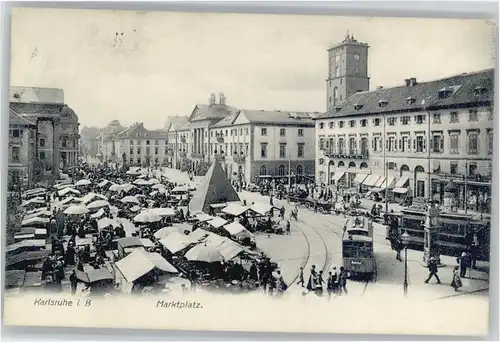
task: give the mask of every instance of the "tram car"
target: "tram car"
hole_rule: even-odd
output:
[[[342,250],[343,266],[352,276],[356,277],[373,278],[376,274],[376,264],[373,247],[373,224],[366,218],[357,217],[353,219],[349,219],[346,225],[342,239]]]
[[[477,218],[472,215],[454,212],[441,212],[439,216],[438,243],[440,253],[444,255],[454,256],[458,256],[466,249],[473,244],[477,247],[477,259],[482,260],[489,260],[490,230],[490,221],[486,219]],[[395,225],[387,227],[387,238],[389,239],[395,235],[396,231],[399,236],[406,231],[409,235],[409,241],[408,248],[418,250],[423,250],[425,231],[424,225],[427,217],[426,210],[411,208],[404,208],[402,212],[397,229],[395,229]]]

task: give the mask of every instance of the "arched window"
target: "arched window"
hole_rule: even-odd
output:
[[[334,87],[333,94],[334,104],[335,106],[338,102],[338,88],[336,87]]]
[[[368,166],[366,162],[362,162],[360,166],[360,169],[364,169],[369,167]]]
[[[402,166],[401,164],[400,171],[403,172],[407,172],[411,170],[409,168],[408,165],[404,164]]]
[[[342,161],[339,161],[338,163],[338,167],[344,167],[345,165],[346,164]]]
[[[263,165],[260,167],[260,175],[266,175],[267,173],[266,167]]]
[[[333,160],[330,160],[328,165],[331,167],[335,165]]]
[[[278,175],[280,175],[281,176],[286,174],[285,170],[285,166],[284,165],[280,165],[278,168]]]
[[[421,173],[419,172],[425,173],[425,169],[421,166],[420,165],[416,167],[415,168],[415,173]]]
[[[319,178],[320,182],[324,182],[325,180],[325,173],[322,171],[320,171],[319,174]]]
[[[338,141],[338,152],[342,154],[343,152],[344,154],[344,138],[339,138]]]
[[[349,141],[349,153],[351,154],[355,154],[356,152],[356,139],[354,138],[350,138]]]
[[[352,161],[350,162],[348,167],[351,168],[355,168],[356,166],[355,162]]]
[[[298,165],[296,169],[297,176],[298,175],[302,175],[303,171],[303,169],[302,165]]]

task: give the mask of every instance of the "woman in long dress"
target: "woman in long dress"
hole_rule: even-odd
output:
[[[453,277],[450,286],[454,288],[455,291],[458,291],[459,288],[462,287],[462,282],[459,273],[459,268],[460,267],[456,266],[453,271]]]

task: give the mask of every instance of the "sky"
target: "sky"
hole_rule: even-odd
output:
[[[280,15],[154,12],[92,10],[15,8],[12,17],[11,56],[11,85],[63,88],[66,103],[78,114],[81,126],[103,127],[116,118],[125,126],[141,121],[149,129],[161,129],[169,116],[189,115],[196,104],[207,104],[211,93],[224,92],[228,105],[243,109],[324,112],[326,107],[327,48],[342,41],[348,31],[358,40],[369,44],[369,72],[371,89],[402,85],[405,78],[415,77],[422,82],[456,74],[494,67],[494,25],[484,20],[384,18]]]

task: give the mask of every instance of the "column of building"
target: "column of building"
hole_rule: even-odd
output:
[[[60,142],[60,124],[59,119],[52,119],[53,131],[53,167],[52,174],[57,177],[59,176],[60,162],[60,148],[59,150]]]

